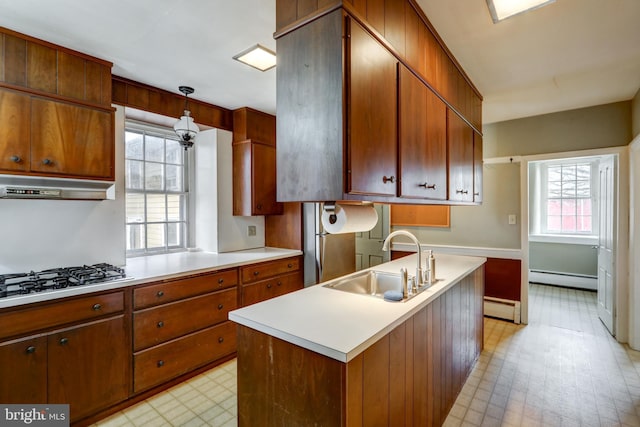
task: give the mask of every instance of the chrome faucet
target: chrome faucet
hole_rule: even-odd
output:
[[[415,287],[418,288],[424,284],[424,279],[422,267],[422,257],[420,244],[417,238],[411,233],[405,230],[398,230],[389,234],[384,241],[382,249],[383,251],[387,251],[389,248],[389,244],[394,237],[399,235],[403,235],[408,237],[415,243],[417,251],[417,264],[416,273],[415,277],[414,282]],[[411,292],[415,291],[413,288]]]

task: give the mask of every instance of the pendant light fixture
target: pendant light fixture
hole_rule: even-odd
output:
[[[185,151],[193,145],[196,136],[199,132],[199,128],[195,123],[188,108],[188,95],[194,93],[194,89],[192,87],[184,86],[179,86],[179,91],[185,95],[185,103],[183,116],[175,123],[174,128],[175,132],[180,138],[180,145],[184,147]]]

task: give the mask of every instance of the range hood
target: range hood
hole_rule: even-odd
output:
[[[111,200],[115,199],[115,187],[113,181],[100,181],[44,177],[13,175],[0,175],[0,198],[23,199],[91,200]]]

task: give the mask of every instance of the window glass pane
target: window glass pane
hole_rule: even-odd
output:
[[[576,200],[562,200],[562,215],[565,216],[569,215],[574,216],[576,215]]]
[[[547,214],[550,215],[561,215],[561,203],[563,203],[559,200],[548,200],[547,205]]]
[[[561,216],[553,216],[549,215],[547,219],[547,227],[548,231],[555,232],[560,232],[561,230]]]
[[[576,165],[563,165],[562,168],[562,179],[563,181],[574,180],[576,179]]]
[[[130,189],[143,189],[143,183],[142,179],[143,175],[143,170],[144,162],[140,161],[132,160],[125,160],[125,177],[126,187]]]
[[[590,181],[577,181],[577,185],[576,194],[577,197],[588,198],[592,197],[591,196],[591,192]]]
[[[567,182],[563,181],[562,186],[562,196],[563,198],[568,197],[575,197],[576,193],[576,182],[574,181],[569,181]]]
[[[126,226],[126,232],[127,236],[126,243],[126,250],[139,250],[145,248],[145,229],[144,224],[134,224]]]
[[[561,182],[549,182],[548,185],[548,197],[551,198],[557,198],[561,197],[561,192],[562,186]]]
[[[576,230],[576,217],[574,216],[562,216],[562,232],[575,232]]]
[[[184,201],[185,199],[183,195],[173,195],[169,194],[167,197],[167,213],[169,221],[180,221],[184,220]]]
[[[135,222],[137,223],[141,223],[145,221],[144,212],[145,212],[144,201],[144,194],[134,193],[126,193],[126,222],[131,223]]]
[[[591,216],[578,216],[577,219],[577,231],[580,232],[588,233],[592,231],[592,220]]]
[[[577,209],[577,214],[580,215],[586,215],[591,216],[592,214],[592,203],[591,199],[580,199],[582,200],[578,200]]]
[[[143,160],[143,135],[138,133],[130,132],[125,132],[125,153],[126,158]]]
[[[164,162],[164,139],[155,136],[145,135],[145,160],[149,161]]]
[[[548,168],[548,180],[549,182],[556,181],[561,181],[562,177],[561,172],[561,166],[551,166],[549,167]]]
[[[589,164],[581,164],[577,165],[577,179],[580,180],[590,180],[591,174],[591,165]]]
[[[166,162],[173,164],[183,164],[183,156],[184,150],[176,140],[172,140],[166,139]]]
[[[166,191],[183,191],[183,166],[166,165]]]
[[[167,241],[169,247],[179,247],[183,246],[183,223],[167,223]]]
[[[145,186],[146,190],[164,190],[164,183],[163,164],[159,163],[152,163],[146,162]]]
[[[147,222],[155,222],[166,221],[166,203],[164,194],[147,194]]]
[[[165,247],[165,225],[167,225],[163,223],[161,224],[147,224],[147,249],[161,249]]]

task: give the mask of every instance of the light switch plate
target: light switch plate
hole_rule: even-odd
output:
[[[516,216],[515,214],[509,214],[508,217],[508,221],[509,225],[515,225],[517,223]]]
[[[247,228],[247,235],[250,236],[256,236],[256,226],[254,225],[249,225]]]

